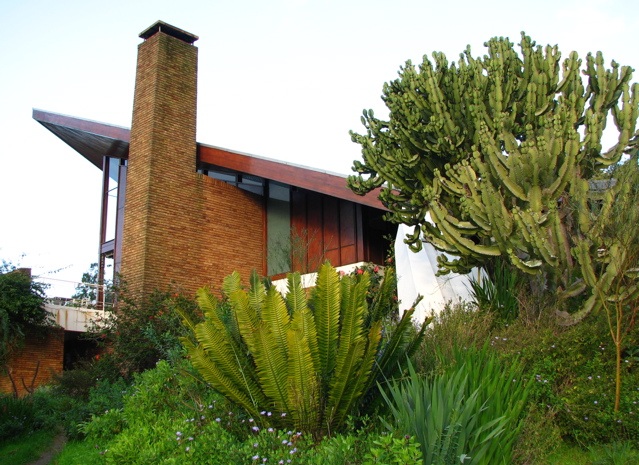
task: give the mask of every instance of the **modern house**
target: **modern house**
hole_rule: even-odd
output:
[[[236,269],[246,279],[253,268],[261,274],[277,278],[290,271],[314,271],[326,258],[336,267],[366,262],[381,263],[389,246],[388,235],[395,235],[396,227],[382,220],[384,208],[374,194],[363,197],[353,194],[346,186],[345,177],[196,142],[197,49],[193,44],[199,37],[159,21],[139,35],[144,41],[139,45],[132,128],[128,129],[34,109],[33,118],[103,171],[102,220],[99,241],[100,273],[104,274],[107,262],[112,261],[114,270],[123,277],[132,292],[146,294],[173,283],[190,292],[204,285],[220,286],[224,277]]]
[[[100,236],[95,240],[99,250],[99,274],[104,278],[107,269],[113,270],[124,279],[130,292],[142,296],[175,284],[188,293],[206,285],[219,288],[226,275],[238,270],[246,281],[254,268],[261,275],[282,279],[288,271],[313,272],[327,259],[336,267],[350,268],[365,262],[382,263],[397,228],[381,219],[385,210],[375,195],[357,196],[347,188],[345,177],[321,171],[196,142],[197,49],[193,44],[199,37],[162,22],[157,22],[140,35],[132,124],[131,129],[38,110],[33,111],[32,117],[103,172],[102,199]],[[79,347],[77,336],[94,316],[95,309],[51,308],[62,330],[49,340],[31,343],[10,363],[21,394],[21,382],[38,384],[48,381],[51,371],[61,372],[64,359]],[[7,376],[0,376],[0,390],[8,392],[13,389]]]

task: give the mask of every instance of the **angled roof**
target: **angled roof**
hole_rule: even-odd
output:
[[[253,175],[376,208],[386,210],[374,193],[363,196],[356,195],[346,186],[346,177],[338,174],[235,151],[214,146],[197,143],[197,158],[200,162],[243,173]],[[35,109],[33,109],[33,118],[96,166],[102,170],[102,159],[104,155],[117,158],[128,158],[130,137],[130,129],[122,127]]]

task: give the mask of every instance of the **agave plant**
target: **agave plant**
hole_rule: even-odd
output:
[[[400,371],[421,342],[429,319],[416,331],[411,321],[414,308],[405,312],[397,324],[391,324],[379,305],[386,299],[392,299],[392,286],[382,284],[380,293],[368,309],[366,300],[370,279],[367,273],[352,276],[341,276],[326,262],[318,273],[316,284],[309,300],[298,273],[288,274],[288,293],[284,297],[273,287],[265,285],[254,272],[250,280],[250,290],[244,291],[239,274],[235,273],[225,278],[223,289],[233,310],[229,313],[206,287],[198,291],[198,302],[206,320],[196,325],[186,321],[195,337],[182,339],[193,364],[205,380],[231,401],[243,407],[249,415],[259,418],[260,412],[271,411],[271,416],[260,416],[269,423],[321,435],[337,430],[344,424],[347,415],[371,409],[379,395],[379,382],[391,378]],[[394,283],[394,271],[388,268],[384,279]]]

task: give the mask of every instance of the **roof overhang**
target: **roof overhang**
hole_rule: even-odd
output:
[[[337,174],[213,146],[197,143],[197,156],[198,162],[256,176],[376,208],[386,210],[378,198],[379,189],[365,196],[358,196],[346,186],[346,177]],[[128,159],[130,138],[130,129],[122,127],[34,109],[33,118],[96,166],[102,170],[103,156]]]

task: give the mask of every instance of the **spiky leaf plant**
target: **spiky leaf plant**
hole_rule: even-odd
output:
[[[182,339],[193,364],[205,380],[230,400],[244,408],[248,414],[280,427],[293,428],[320,436],[340,429],[349,413],[363,413],[374,406],[379,395],[378,383],[397,374],[421,342],[428,319],[417,332],[410,320],[415,309],[407,310],[396,325],[390,323],[378,306],[384,299],[392,299],[392,286],[380,286],[385,294],[368,307],[365,297],[371,282],[367,273],[355,276],[341,276],[326,262],[320,269],[310,300],[302,287],[299,273],[288,274],[288,292],[284,298],[274,287],[266,287],[254,273],[249,291],[241,288],[239,274],[235,273],[225,278],[223,290],[229,300],[232,310],[230,319],[215,296],[206,288],[198,290],[198,301],[206,320],[196,326],[186,320],[195,337]],[[395,280],[394,271],[388,268],[384,280]],[[264,411],[272,412],[270,416],[259,415]]]

